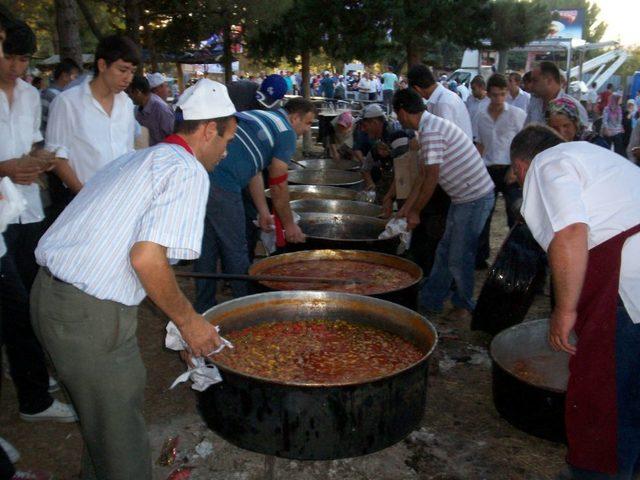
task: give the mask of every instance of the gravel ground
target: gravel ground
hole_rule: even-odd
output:
[[[487,335],[469,330],[468,325],[456,324],[444,318],[431,318],[441,334],[441,341],[431,361],[427,410],[421,428],[399,443],[382,451],[362,457],[334,461],[308,462],[277,459],[270,461],[263,456],[235,447],[208,430],[197,413],[194,394],[186,384],[171,390],[167,388],[184,368],[177,355],[162,348],[165,317],[146,301],[140,309],[139,337],[141,352],[148,371],[145,408],[155,461],[166,438],[178,435],[180,439],[177,463],[194,467],[191,478],[196,479],[362,479],[416,479],[461,480],[472,479],[523,480],[553,479],[564,467],[564,446],[534,438],[515,429],[499,417],[492,404],[490,363],[486,349],[490,339]],[[0,435],[13,443],[23,454],[17,467],[47,469],[58,479],[72,479],[78,476],[82,443],[77,425],[29,424],[18,420],[16,398],[12,383],[4,377],[0,408]],[[503,204],[500,200],[492,227],[492,252],[495,253],[507,232]],[[532,319],[549,316],[549,297],[540,295],[527,316]],[[162,467],[154,465],[154,479],[166,479],[174,467]],[[481,287],[487,272],[477,272],[477,290]],[[194,295],[191,283],[181,280],[188,295]]]

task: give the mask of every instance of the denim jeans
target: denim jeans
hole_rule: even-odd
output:
[[[248,251],[246,234],[245,215],[242,194],[238,192],[231,192],[217,187],[211,186],[207,205],[201,254],[194,267],[194,272],[216,272],[219,259],[222,265],[222,271],[226,273],[246,274],[250,265]],[[217,304],[215,295],[217,284],[216,280],[210,279],[197,279],[196,284],[196,301],[194,305],[197,312],[202,313]],[[237,281],[232,281],[231,285],[234,298],[248,295],[249,291],[247,282]]]
[[[429,310],[441,312],[444,302],[450,293],[453,280],[456,288],[451,301],[456,307],[473,310],[475,306],[473,300],[474,276],[475,260],[478,240],[490,212],[495,202],[494,192],[491,193],[477,200],[460,204],[451,204],[448,212],[445,232],[437,247],[435,262],[428,278],[421,289],[421,306]]]

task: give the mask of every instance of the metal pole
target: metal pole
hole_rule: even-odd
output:
[[[568,93],[569,89],[570,77],[571,64],[572,58],[572,47],[571,43],[569,43],[567,49],[567,61],[566,78],[565,93]]]

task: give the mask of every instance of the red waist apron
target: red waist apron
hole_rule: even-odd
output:
[[[618,421],[616,382],[616,314],[622,249],[625,241],[640,231],[640,224],[630,229],[615,236],[590,250],[585,281],[579,302],[575,330],[578,339],[577,352],[570,360],[570,376],[567,390],[565,419],[569,449],[567,459],[572,466],[586,470],[614,474],[618,471],[617,443]]]

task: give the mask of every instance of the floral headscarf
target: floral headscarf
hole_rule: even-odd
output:
[[[578,130],[585,128],[581,121],[578,108],[575,102],[565,97],[561,97],[549,101],[546,112],[547,119],[554,114],[562,114],[566,116],[578,126]]]
[[[608,112],[609,122],[615,124],[622,122],[622,110],[620,106],[620,96],[618,93],[614,93],[610,96],[608,104],[605,108]]]

